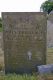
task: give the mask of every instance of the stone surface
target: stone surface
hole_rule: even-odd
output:
[[[48,74],[46,73],[50,74],[48,73],[53,73],[53,64],[46,64],[48,65],[44,65],[38,66],[38,72],[41,74]]]
[[[2,13],[3,25],[3,33],[4,49],[4,53],[5,71],[6,73],[10,72],[23,73],[31,73],[32,71],[36,71],[37,67],[37,65],[44,64],[46,63],[46,35],[47,29],[46,25],[47,25],[46,15],[47,14],[43,13],[38,12],[40,13],[30,12],[16,12],[18,13],[14,12],[15,13],[11,12],[4,12]]]

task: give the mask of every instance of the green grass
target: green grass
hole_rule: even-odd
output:
[[[48,48],[47,51],[49,52],[53,52],[53,48]]]
[[[0,32],[4,31],[3,30],[1,26],[0,28]]]
[[[27,74],[29,75],[25,74],[21,75],[13,74],[7,74],[9,75],[4,75],[0,76],[0,80],[53,80],[53,74],[49,74],[41,75],[31,75]]]
[[[52,64],[53,62],[53,48],[48,48],[47,51],[47,64]]]
[[[0,76],[0,80],[38,80],[37,77],[38,76],[32,75],[26,75],[28,74],[20,75],[13,74],[10,74],[6,75]]]

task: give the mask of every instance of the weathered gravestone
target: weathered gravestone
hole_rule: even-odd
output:
[[[15,13],[11,12],[4,12],[2,13],[3,25],[3,33],[4,49],[4,53],[5,67],[5,71],[6,73],[10,72],[23,73],[31,73],[32,71],[36,71],[36,66],[41,64],[45,64],[46,62],[46,30],[47,32],[46,27],[47,26],[46,23],[47,25],[46,18],[46,14],[44,13],[28,12],[13,12]]]

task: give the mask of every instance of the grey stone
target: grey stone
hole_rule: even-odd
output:
[[[36,66],[42,64],[46,64],[46,37],[47,27],[47,23],[46,14],[41,12],[42,13],[38,12],[40,13],[32,12],[13,12],[15,13],[11,12],[4,12],[2,13],[3,27],[3,35],[4,47],[4,51],[5,67],[5,71],[6,73],[11,72],[15,72],[19,73],[19,71],[23,73],[24,71],[25,73],[25,68],[27,72],[28,70],[28,73],[33,71],[37,71],[36,68]],[[28,55],[28,51],[30,51],[30,55]]]
[[[42,65],[38,66],[38,72],[41,74],[53,73],[53,64],[49,64],[47,65]]]

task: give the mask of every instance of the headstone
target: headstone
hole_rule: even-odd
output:
[[[38,66],[38,71],[40,74],[44,74],[51,73],[49,74],[53,73],[53,64],[49,64],[45,65],[42,65]]]
[[[47,25],[46,14],[41,12],[42,13],[38,12],[40,13],[32,12],[13,12],[15,13],[11,12],[4,12],[2,13],[3,25],[3,33],[4,49],[4,53],[5,67],[5,71],[6,73],[10,72],[13,73],[11,72],[22,73],[31,73],[33,70],[36,71],[36,66],[41,64],[45,64],[46,62],[46,39]]]

